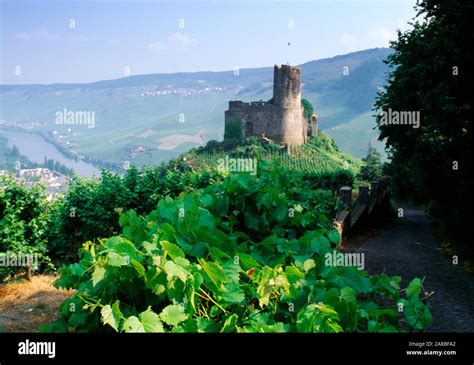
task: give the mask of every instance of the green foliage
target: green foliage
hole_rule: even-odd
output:
[[[307,120],[309,120],[314,112],[314,109],[312,104],[309,100],[305,99],[302,99],[301,101],[301,105],[304,109],[304,118]]]
[[[17,162],[21,168],[32,168],[39,167],[39,165],[30,161],[24,156],[20,153],[18,149],[15,145],[10,148],[8,145],[8,139],[1,134],[0,135],[0,169],[4,169],[8,171],[13,172],[17,169]]]
[[[322,172],[318,174],[311,173],[303,174],[303,176],[310,185],[312,189],[328,189],[334,192],[340,190],[338,189],[344,186],[353,186],[354,182],[354,174],[350,170],[346,169],[342,169],[334,171],[326,172]]]
[[[186,158],[193,162],[197,167],[207,170],[217,169],[219,160],[227,158],[255,158],[259,161],[277,162],[281,168],[289,172],[300,174],[313,180],[313,186],[337,190],[343,185],[347,184],[351,185],[354,179],[353,175],[358,172],[362,163],[358,158],[339,152],[334,140],[324,133],[320,133],[317,137],[311,138],[308,143],[301,146],[292,146],[289,151],[283,150],[282,147],[272,142],[265,142],[255,137],[244,138],[239,146],[231,151],[226,151],[222,148],[217,148],[213,142],[211,146],[205,146],[185,154]],[[316,181],[320,179],[320,184]]]
[[[242,129],[242,123],[240,119],[232,119],[225,122],[224,141],[224,145],[226,149],[232,149],[239,145],[242,141],[244,139],[244,135]]]
[[[392,67],[386,91],[379,94],[375,107],[379,111],[391,109],[397,111],[419,111],[421,116],[420,128],[414,128],[410,125],[382,125],[378,116],[380,139],[385,139],[392,155],[393,184],[398,194],[424,204],[432,199],[443,207],[442,219],[446,222],[453,236],[474,256],[469,223],[473,220],[472,205],[472,105],[472,72],[474,36],[472,30],[472,20],[474,16],[474,7],[472,3],[461,0],[422,0],[416,5],[419,17],[411,30],[398,34],[398,40],[391,45],[395,52],[385,61]]]
[[[47,168],[53,171],[56,171],[63,174],[68,176],[72,176],[74,172],[73,168],[68,168],[68,167],[53,159],[47,159],[45,155],[43,166],[43,167]]]
[[[339,150],[336,144],[334,139],[330,138],[326,133],[322,132],[320,132],[317,137],[310,138],[308,144],[309,148],[315,148],[319,151],[324,151],[329,153],[333,153],[335,154],[339,152]]]
[[[379,179],[382,175],[382,167],[381,154],[374,148],[369,144],[368,152],[366,157],[362,159],[364,163],[360,171],[358,176],[360,180],[371,181]]]
[[[260,164],[258,177],[243,173],[228,176],[224,181],[196,191],[181,194],[175,199],[168,197],[160,201],[157,208],[146,217],[140,217],[132,210],[120,216],[124,230],[121,235],[84,243],[81,262],[61,268],[61,275],[55,286],[76,289],[76,295],[62,304],[60,321],[42,330],[47,331],[140,332],[339,332],[344,331],[395,332],[410,328],[421,329],[430,322],[429,308],[419,297],[422,292],[421,281],[415,279],[406,290],[406,297],[401,296],[400,277],[370,276],[354,267],[332,267],[324,265],[324,254],[333,252],[340,236],[331,226],[335,203],[331,192],[311,189],[300,176],[284,173],[278,167]],[[396,310],[401,300],[408,309],[403,315]]]
[[[100,179],[85,179],[75,178],[69,188],[64,198],[58,202],[49,232],[49,249],[50,255],[55,261],[64,262],[72,261],[74,254],[74,246],[79,247],[81,243],[98,238],[114,235],[120,232],[119,212],[132,209],[139,214],[150,213],[164,196],[176,196],[183,191],[204,187],[213,182],[220,179],[220,175],[214,172],[193,169],[185,161],[179,160],[157,167],[148,167],[140,171],[132,167],[122,176],[103,170]]]
[[[49,258],[45,255],[47,250],[46,231],[50,223],[50,216],[48,212],[49,204],[44,197],[41,186],[39,186],[28,189],[19,183],[10,178],[4,177],[0,177],[0,253],[4,264],[0,265],[0,279],[13,275],[27,268],[19,266],[6,266],[7,259],[6,254],[12,257],[20,257],[22,264],[25,260],[19,255],[37,255],[38,260],[31,256],[31,268],[33,272],[39,269],[52,268]]]

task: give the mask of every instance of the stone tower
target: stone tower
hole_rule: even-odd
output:
[[[274,105],[278,105],[284,107],[301,107],[301,69],[297,67],[292,67],[288,65],[275,65],[274,68],[273,100]]]
[[[229,108],[225,113],[226,128],[231,121],[241,120],[242,128],[242,132],[244,136],[254,136],[261,137],[263,134],[275,142],[296,145],[303,144],[307,139],[307,122],[304,118],[303,111],[301,104],[301,68],[287,65],[274,65],[274,72],[273,97],[269,102],[255,102],[245,103],[241,101],[229,101]]]
[[[292,67],[288,65],[274,65],[274,79],[272,104],[276,107],[276,119],[274,124],[279,129],[279,134],[275,135],[275,140],[284,143],[295,145],[303,144],[306,140],[305,136],[306,124],[303,115],[303,109],[301,105],[301,69],[298,67]]]

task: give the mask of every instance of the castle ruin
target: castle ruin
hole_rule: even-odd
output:
[[[309,122],[304,117],[304,109],[301,104],[301,68],[287,65],[274,65],[274,72],[273,97],[270,101],[264,102],[255,102],[229,101],[229,109],[225,111],[225,129],[233,121],[241,121],[243,137],[247,137],[251,136],[264,137],[271,139],[274,143],[281,143],[289,145],[300,145],[306,142],[309,135],[317,135],[317,117],[314,113]]]

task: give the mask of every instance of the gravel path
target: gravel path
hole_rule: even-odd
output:
[[[346,247],[346,251],[365,253],[365,269],[371,274],[379,274],[384,271],[389,275],[399,275],[403,277],[402,285],[405,286],[414,277],[426,278],[424,282],[424,289],[435,294],[429,299],[433,318],[433,323],[426,328],[426,332],[474,332],[474,279],[457,266],[437,248],[437,244],[434,234],[433,224],[424,212],[419,209],[403,204],[398,206],[404,209],[404,217],[395,219],[382,228],[374,237],[359,245]]]

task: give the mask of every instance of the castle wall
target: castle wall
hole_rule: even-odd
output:
[[[233,119],[241,119],[243,135],[247,137],[250,136],[256,136],[260,137],[264,133],[268,138],[272,138],[272,133],[267,133],[273,130],[272,126],[274,122],[275,108],[271,103],[265,102],[259,102],[245,103],[238,101],[231,101],[229,104],[229,109],[225,113],[225,120],[226,122]]]
[[[306,121],[303,116],[303,108],[301,105],[301,69],[292,67],[285,65],[274,67],[274,84],[273,97],[270,102],[255,102],[247,103],[240,101],[229,101],[229,108],[225,113],[225,119],[226,123],[233,119],[240,119],[242,124],[243,136],[255,136],[259,137],[263,134],[277,143],[285,143],[295,145],[303,144],[307,139],[306,134],[307,130]]]

